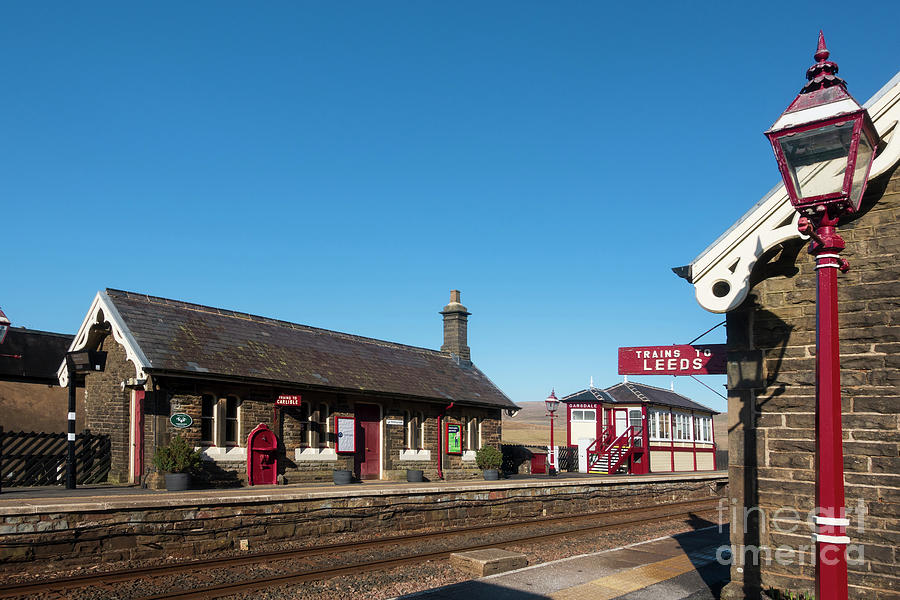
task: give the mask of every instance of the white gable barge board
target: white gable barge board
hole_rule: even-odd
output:
[[[803,238],[796,229],[799,215],[791,205],[783,184],[778,184],[711,245],[688,265],[687,279],[695,286],[695,295],[700,305],[710,312],[725,313],[739,306],[748,295],[750,274],[758,259],[767,251],[791,239]],[[873,179],[888,171],[900,162],[900,139],[897,134],[897,125],[900,120],[900,71],[865,104],[882,139],[878,156],[874,159],[869,178]]]
[[[69,348],[69,352],[85,349],[90,337],[90,331],[93,326],[105,323],[109,323],[113,337],[125,350],[127,359],[135,365],[135,379],[147,379],[146,372],[152,365],[138,345],[131,332],[105,291],[99,291],[95,297],[87,314]],[[68,373],[65,358],[57,371],[60,386],[64,387],[68,386]]]

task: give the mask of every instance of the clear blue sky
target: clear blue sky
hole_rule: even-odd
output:
[[[864,102],[899,68],[898,3],[756,2],[737,9],[725,3],[369,2],[157,3],[7,3],[0,10],[0,65],[4,100],[0,114],[0,192],[4,252],[0,304],[16,326],[74,333],[97,290],[112,287],[201,303],[432,348],[441,346],[440,310],[456,287],[472,313],[469,330],[473,359],[514,401],[541,400],[554,386],[561,393],[616,383],[617,346],[684,343],[723,319],[699,308],[690,286],[669,269],[689,262],[768,190],[779,178],[763,133],[802,87],[820,27],[853,95]],[[720,409],[725,402],[689,380],[679,379],[675,389]],[[668,378],[650,378],[646,382],[668,387]],[[725,341],[722,328],[705,341]],[[704,380],[721,390],[722,376]]]

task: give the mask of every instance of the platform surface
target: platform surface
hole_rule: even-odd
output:
[[[194,490],[179,492],[145,489],[135,486],[83,486],[71,491],[61,487],[23,488],[3,488],[0,492],[0,515],[33,514],[53,512],[109,510],[134,508],[191,506],[198,504],[229,504],[348,497],[419,494],[519,489],[534,487],[561,487],[587,485],[612,485],[688,481],[727,481],[727,471],[694,471],[640,475],[596,475],[569,473],[553,477],[541,476],[515,476],[497,481],[469,480],[416,483],[376,480],[348,485],[335,485],[329,482],[286,485]]]
[[[569,558],[404,596],[401,598],[412,600],[562,600],[711,600],[717,598],[720,589],[729,579],[729,566],[717,560],[719,547],[729,545],[729,528],[714,526],[692,532],[643,542],[601,552]]]

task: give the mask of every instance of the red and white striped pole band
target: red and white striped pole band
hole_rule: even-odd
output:
[[[850,539],[845,533],[844,529],[849,526],[850,522],[848,518],[839,518],[819,516],[814,516],[813,521],[817,526],[826,527],[832,527],[837,528],[838,535],[834,535],[822,533],[814,533],[812,537],[814,542],[820,542],[836,544],[850,544]]]
[[[816,255],[816,259],[817,263],[814,269],[827,268],[840,268],[841,265],[840,260],[840,255],[832,253],[825,253]],[[832,260],[835,262],[819,262],[822,260]]]

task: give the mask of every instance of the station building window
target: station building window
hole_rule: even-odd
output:
[[[423,449],[424,429],[424,416],[422,412],[417,412],[405,411],[406,431],[406,448],[410,450],[418,450]]]
[[[311,436],[310,427],[310,408],[309,404],[304,403],[297,407],[297,421],[299,437],[299,447],[304,448],[309,447],[309,440]]]
[[[295,408],[295,420],[297,431],[297,442],[299,448],[327,449],[333,447],[333,433],[330,419],[331,415],[330,406],[325,402],[317,404],[303,403]]]
[[[328,405],[324,403],[320,403],[318,408],[316,417],[316,432],[317,438],[316,443],[319,448],[329,448],[331,444],[330,433],[330,419],[329,421],[330,411]]]
[[[481,432],[480,421],[475,417],[468,417],[466,421],[466,448],[469,450],[477,450],[481,448]]]
[[[224,437],[225,445],[239,445],[238,440],[238,412],[239,400],[234,396],[228,396],[225,400],[225,435]]]
[[[231,395],[222,397],[212,394],[203,394],[201,398],[201,444],[209,446],[240,446],[240,410],[241,400],[237,396]]]
[[[201,443],[205,445],[214,445],[214,428],[216,400],[214,396],[208,394],[204,394],[201,399]]]

